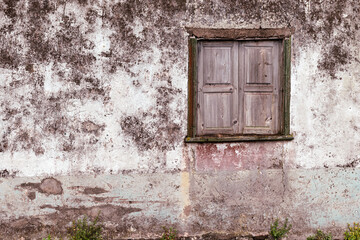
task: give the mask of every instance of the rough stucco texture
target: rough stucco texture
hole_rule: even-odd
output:
[[[328,229],[339,235],[348,222],[358,221],[360,190],[357,185],[360,159],[360,126],[357,120],[360,110],[360,84],[359,17],[360,3],[356,0],[279,0],[205,1],[161,0],[157,1],[119,0],[0,0],[0,238],[28,236],[33,238],[45,236],[46,232],[63,233],[63,227],[81,215],[95,216],[100,211],[109,238],[136,237],[158,237],[164,225],[176,227],[181,235],[200,235],[208,232],[234,234],[245,236],[264,236],[274,218],[289,218],[294,226],[291,239],[305,239],[304,235],[318,228]],[[267,142],[212,144],[185,144],[187,121],[187,95],[188,35],[184,27],[223,28],[293,28],[291,72],[291,131],[295,138],[289,142]]]

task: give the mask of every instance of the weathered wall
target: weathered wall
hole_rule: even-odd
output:
[[[131,237],[155,237],[161,232],[161,226],[175,226],[182,235],[197,235],[209,232],[248,235],[263,235],[276,217],[288,217],[294,226],[292,239],[304,239],[306,234],[317,228],[329,229],[339,235],[348,222],[358,221],[360,189],[358,183],[360,156],[360,126],[357,121],[360,110],[360,88],[359,15],[360,3],[356,0],[251,0],[233,1],[227,0],[197,1],[169,0],[154,1],[120,0],[0,0],[0,109],[0,238],[27,236],[35,238],[50,232],[61,232],[61,227],[82,214],[94,216],[100,210],[110,238]],[[187,33],[184,27],[241,28],[270,28],[293,27],[295,31],[292,39],[291,110],[291,131],[295,137],[294,141],[214,144],[185,144],[187,120],[187,65],[188,60]]]

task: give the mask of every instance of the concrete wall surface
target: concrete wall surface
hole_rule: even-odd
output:
[[[354,0],[143,0],[0,0],[0,239],[39,239],[48,233],[65,234],[64,229],[80,216],[95,216],[99,213],[109,239],[136,238],[155,238],[161,235],[163,226],[176,228],[181,236],[202,236],[209,239],[239,236],[249,239],[266,235],[270,225],[276,218],[287,219],[294,225],[289,239],[302,239],[320,228],[340,238],[348,223],[360,221],[360,133],[359,115],[360,111],[360,42],[359,20],[360,1]],[[295,138],[291,141],[212,143],[183,143],[187,133],[188,85],[188,36],[185,27],[206,28],[292,28],[290,131]]]

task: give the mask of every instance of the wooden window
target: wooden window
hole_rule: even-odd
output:
[[[277,140],[289,140],[293,139],[289,132],[290,71],[290,35],[287,30],[274,29],[282,36],[273,37],[274,28],[270,31],[265,29],[258,30],[250,40],[248,30],[223,30],[190,29],[191,36],[189,40],[189,119],[187,142],[230,141]],[[246,38],[239,37],[242,33],[247,33]],[[224,37],[220,38],[222,32]]]

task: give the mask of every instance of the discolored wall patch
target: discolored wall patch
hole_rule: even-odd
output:
[[[24,189],[35,190],[41,193],[43,193],[47,195],[59,195],[63,193],[62,185],[61,182],[60,182],[54,178],[46,178],[42,180],[41,183],[33,183],[29,182],[27,183],[23,183],[18,186],[19,187]],[[29,198],[31,198],[30,195]]]

